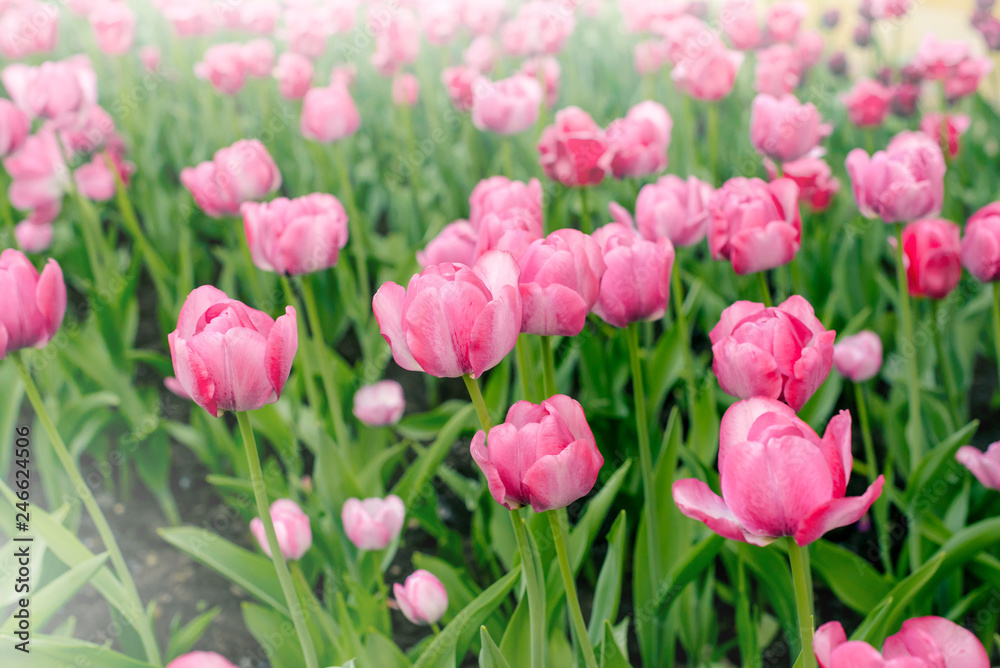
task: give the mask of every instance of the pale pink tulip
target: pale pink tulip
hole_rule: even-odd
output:
[[[600,165],[617,179],[650,175],[664,170],[667,166],[668,158],[667,153],[670,145],[673,122],[667,110],[658,102],[646,100],[632,107],[624,118],[613,121],[606,130],[607,150],[601,157]]]
[[[937,142],[922,133],[904,131],[892,139],[885,151],[878,151],[871,157],[862,149],[853,149],[846,158],[846,168],[851,178],[854,195],[862,215],[871,218],[877,217],[888,223],[905,222],[937,214],[943,203],[943,183],[946,167],[941,149]]]
[[[199,78],[209,81],[218,92],[229,95],[236,95],[244,86],[247,70],[242,46],[238,44],[216,44],[208,48],[203,56],[202,60],[195,65],[195,75]]]
[[[195,651],[179,656],[167,664],[166,668],[238,668],[220,654],[213,652]]]
[[[385,549],[401,532],[406,512],[403,501],[397,496],[391,494],[384,498],[369,498],[362,500],[355,498],[348,498],[343,505],[341,517],[346,535],[360,551],[375,551]]]
[[[21,251],[9,248],[0,252],[0,361],[9,353],[28,347],[40,348],[45,346],[59,330],[65,313],[67,300],[65,283],[60,265],[53,259],[48,259],[41,275]]]
[[[758,94],[752,104],[750,124],[750,139],[755,149],[764,156],[780,162],[792,161],[804,156],[814,149],[822,139],[832,131],[832,126],[823,123],[818,111],[812,103],[800,103],[793,95],[785,95],[779,98],[764,94]]]
[[[394,104],[400,106],[413,107],[417,102],[419,98],[419,81],[415,75],[408,73],[402,73],[396,75],[393,80],[392,87],[392,96]]]
[[[798,187],[790,179],[778,179],[769,183],[755,178],[733,177],[715,191],[709,204],[711,220],[708,234],[711,253],[714,260],[726,259],[731,262],[736,273],[742,275],[768,270],[791,262],[801,245],[801,220],[798,208]]]
[[[1000,202],[992,202],[976,212],[967,222],[961,245],[960,257],[963,265],[972,275],[984,282],[1000,281]]]
[[[391,380],[383,380],[372,384],[363,386],[356,391],[353,398],[353,414],[358,420],[367,425],[375,427],[396,424],[401,419],[405,409],[405,399],[402,386],[398,382]]]
[[[300,560],[312,544],[312,535],[310,519],[295,502],[289,499],[277,499],[270,505],[270,512],[279,548],[285,559]],[[250,524],[251,531],[260,547],[268,557],[273,556],[267,539],[264,525],[260,517],[255,517]]]
[[[337,264],[339,253],[348,241],[348,219],[344,208],[335,196],[323,193],[316,193],[294,199],[278,198],[266,203],[246,202],[241,206],[245,231],[253,262],[259,269],[285,275],[299,275],[324,270]]]
[[[420,569],[409,575],[402,586],[398,583],[393,584],[393,593],[400,610],[407,619],[415,624],[436,624],[448,609],[448,598],[446,589],[439,579],[428,571]]]
[[[783,43],[779,43],[758,52],[755,74],[755,89],[758,93],[762,93],[777,97],[781,97],[792,92],[800,83],[802,71],[802,62],[796,50],[790,45]]]
[[[475,95],[472,108],[472,121],[477,128],[505,135],[516,134],[533,127],[538,118],[543,94],[541,86],[537,80],[523,74],[516,74],[509,78],[490,83],[484,76],[478,79],[473,88]]]
[[[845,337],[835,344],[833,358],[834,366],[839,373],[856,383],[862,383],[876,376],[882,366],[883,358],[883,348],[881,339],[874,331],[866,330],[854,335]]]
[[[956,460],[972,472],[979,482],[989,488],[1000,491],[1000,442],[992,443],[985,453],[972,446],[962,446],[956,453]]]
[[[278,58],[276,66],[273,71],[273,76],[277,79],[281,95],[287,99],[292,100],[303,98],[310,89],[314,71],[313,63],[306,57],[298,53],[289,51],[281,54]]]
[[[360,115],[347,87],[336,83],[324,88],[313,88],[306,93],[303,103],[300,129],[303,136],[308,139],[324,143],[333,142],[354,135],[360,126]]]

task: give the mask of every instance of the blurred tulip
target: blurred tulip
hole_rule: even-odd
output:
[[[442,80],[447,90],[450,99],[454,107],[459,111],[465,112],[472,109],[474,101],[473,84],[479,78],[480,74],[476,69],[465,66],[447,67],[442,73]]]
[[[403,501],[397,496],[391,494],[384,498],[368,498],[361,500],[352,497],[346,500],[342,509],[342,521],[346,535],[356,548],[363,551],[373,551],[385,549],[401,532],[405,516],[405,507]]]
[[[59,7],[54,4],[27,0],[13,4],[0,14],[0,53],[6,58],[13,60],[20,59],[30,55],[48,53],[54,50],[58,38]]]
[[[184,654],[172,660],[165,668],[238,668],[221,655],[214,652],[197,651]]]
[[[289,499],[277,499],[270,505],[270,512],[276,535],[278,546],[285,559],[300,560],[312,545],[312,533],[310,523],[310,519],[295,502]],[[267,539],[263,522],[258,516],[250,521],[250,529],[260,547],[268,557],[272,556]]]
[[[151,46],[147,46],[139,49],[139,56],[140,60],[147,71],[152,72],[158,71],[161,63],[161,52],[157,47]]]
[[[452,41],[462,24],[462,18],[455,0],[423,0],[419,7],[419,18],[422,30],[431,44],[440,45],[445,45]]]
[[[819,212],[827,209],[833,196],[840,191],[840,181],[832,176],[831,168],[820,156],[823,151],[817,151],[800,159],[782,164],[783,177],[794,182],[799,188],[799,202],[808,204],[813,212]],[[777,168],[766,159],[765,164],[770,180],[777,180]]]
[[[89,14],[89,20],[95,35],[96,41],[99,49],[109,55],[121,55],[129,51],[133,42],[136,23],[136,15],[125,3],[109,2],[101,4]]]
[[[1000,281],[1000,202],[994,202],[985,206],[971,216],[966,225],[961,245],[960,257],[963,265],[972,275],[984,282]]]
[[[241,54],[247,75],[260,78],[269,76],[274,68],[275,53],[272,41],[268,39],[257,39],[242,45]]]
[[[506,0],[476,0],[472,2],[462,2],[461,7],[462,17],[465,24],[472,32],[478,36],[495,34],[498,30],[506,10]]]
[[[661,40],[647,40],[635,44],[633,61],[636,70],[639,75],[644,76],[653,74],[659,71],[662,67],[666,58],[666,48],[664,44]]]
[[[326,49],[328,39],[330,35],[330,27],[320,14],[319,8],[310,4],[295,8],[288,7],[284,13],[284,25],[278,36],[287,43],[288,50],[315,60],[321,57]]]
[[[487,252],[496,250],[508,252],[519,265],[523,254],[533,242],[543,237],[543,229],[541,224],[530,212],[523,209],[508,209],[503,211],[487,213],[481,220],[477,232],[477,241],[474,254],[477,259]]]
[[[76,116],[86,112],[97,100],[97,78],[88,56],[78,55],[59,61],[47,61],[36,68],[18,63],[4,67],[0,77],[12,101],[32,116],[56,120],[62,123],[74,121]]]
[[[927,113],[921,121],[919,130],[932,138],[937,139],[943,151],[947,151],[948,157],[955,158],[959,152],[959,137],[967,131],[971,124],[971,119],[963,114],[944,115],[937,113]]]
[[[974,94],[978,89],[983,79],[992,71],[993,63],[989,58],[976,58],[970,57],[960,62],[945,81],[944,87],[946,98],[952,102],[962,97]]]
[[[419,96],[419,81],[415,75],[408,73],[402,73],[396,75],[393,80],[392,87],[392,93],[393,103],[398,106],[413,107],[417,103]]]
[[[194,71],[197,77],[208,81],[218,92],[229,95],[236,95],[244,86],[246,74],[246,65],[242,46],[238,44],[215,44],[206,50],[201,61],[196,63]]]
[[[181,308],[176,329],[167,336],[176,377],[179,383],[197,404],[217,418],[221,411],[249,411],[277,401],[287,380],[298,344],[295,308],[286,306],[285,314],[274,320],[269,316],[230,298],[222,291],[207,285],[192,290]]]
[[[809,12],[808,4],[800,0],[782,0],[768,7],[765,16],[768,40],[772,42],[791,42],[795,39],[799,32],[800,25]]]
[[[713,531],[726,538],[756,545],[765,545],[782,536],[791,536],[800,547],[810,544],[831,530],[858,522],[882,492],[884,478],[880,475],[861,497],[844,497],[854,461],[851,452],[851,417],[849,411],[842,411],[830,421],[822,439],[786,405],[772,399],[757,397],[735,403],[725,412],[720,428],[719,462],[722,496],[718,496],[702,480],[686,479],[673,483],[673,496],[679,510],[688,517],[703,522]]]
[[[323,193],[316,193],[294,199],[278,198],[266,203],[246,202],[241,206],[245,231],[253,262],[261,270],[274,272],[285,276],[306,274],[327,269],[337,264],[339,253],[348,241],[348,217],[337,197]]]
[[[889,106],[893,97],[892,91],[876,81],[868,79],[860,79],[854,85],[850,91],[842,96],[842,101],[847,109],[848,116],[852,123],[860,127],[870,127],[882,125],[889,112]]]
[[[239,22],[242,29],[255,34],[267,35],[273,32],[282,9],[280,4],[273,0],[250,0],[239,6]]]
[[[890,89],[892,96],[890,108],[894,115],[904,118],[908,118],[916,113],[921,89],[920,84],[911,84],[901,83],[893,86]]]
[[[26,113],[10,101],[0,98],[0,157],[9,155],[17,151],[23,144],[31,129],[31,122]]]
[[[469,223],[477,232],[484,218],[491,213],[502,213],[512,210],[518,211],[519,215],[530,220],[532,227],[538,229],[540,236],[543,224],[542,191],[541,183],[533,178],[527,183],[511,180],[504,176],[500,175],[484,179],[475,186],[470,196],[470,212]]]
[[[306,57],[294,52],[285,52],[278,57],[277,64],[273,71],[273,76],[277,79],[280,93],[285,99],[294,100],[303,98],[310,89],[314,71],[313,63]]]
[[[711,219],[708,234],[712,258],[729,260],[737,274],[743,275],[775,268],[791,262],[801,245],[801,221],[798,208],[798,187],[789,179],[782,178],[769,183],[755,178],[733,177],[712,195],[709,205]]]
[[[840,622],[830,622],[817,629],[814,638],[814,652],[821,668],[990,668],[989,659],[982,645],[974,634],[951,621],[940,617],[923,617],[904,621],[900,632],[886,639],[882,654],[869,644],[861,641],[849,641]]]
[[[673,245],[665,236],[654,241],[643,238],[629,226],[620,222],[613,222],[596,230],[593,237],[601,248],[606,270],[600,285],[599,298],[592,311],[606,322],[621,329],[633,322],[658,320],[665,314],[670,294],[670,278],[675,256]]]
[[[383,75],[391,75],[397,72],[405,65],[415,62],[419,53],[420,41],[419,25],[415,16],[410,10],[396,8],[396,11],[390,13],[387,21],[375,24],[376,48],[371,60],[375,68]]]
[[[600,158],[608,147],[604,131],[596,124],[588,114],[578,107],[570,106],[557,112],[553,124],[544,129],[538,143],[539,161],[547,177],[570,187],[593,185],[604,179],[605,171],[600,165]]]
[[[711,47],[697,50],[696,55],[688,56],[677,62],[671,74],[672,78],[680,91],[700,100],[715,101],[727,96],[732,90],[738,71],[744,60],[744,55],[737,51],[730,51],[720,44],[714,42]]]
[[[969,45],[961,40],[944,41],[939,39],[934,32],[929,31],[924,35],[912,63],[924,78],[932,80],[946,80],[954,71],[959,64],[970,56]]]
[[[471,444],[472,456],[486,478],[491,494],[496,502],[512,511],[530,504],[535,512],[563,508],[586,495],[592,490],[604,461],[586,419],[582,406],[576,400],[564,395],[555,395],[537,405],[527,401],[520,401],[511,406],[503,423],[490,429],[488,434],[481,430],[476,433]]]
[[[484,34],[474,38],[463,54],[463,61],[465,65],[482,73],[486,73],[492,70],[497,56],[497,49],[492,37]]]
[[[720,23],[725,34],[733,48],[740,50],[752,50],[761,44],[762,38],[759,22],[754,3],[746,0],[728,0],[720,12]]]
[[[66,289],[61,266],[53,259],[49,259],[40,274],[22,252],[9,248],[0,252],[0,361],[10,353],[28,347],[42,348],[55,336],[61,325],[66,309]]]
[[[346,86],[333,83],[330,87],[309,89],[304,98],[300,128],[302,135],[308,139],[324,143],[334,142],[355,134],[360,126],[360,117],[356,106]]]
[[[795,295],[776,307],[765,308],[762,304],[740,300],[723,310],[719,323],[709,333],[713,353],[713,370],[723,391],[738,398],[765,397],[783,401],[797,412],[823,383],[831,371],[833,363],[835,332],[827,330],[815,316],[812,306],[802,297]]]
[[[836,9],[828,9],[823,14],[821,20],[824,27],[831,30],[837,27],[840,21],[840,10]]]
[[[475,229],[465,220],[459,220],[445,226],[437,236],[428,243],[424,250],[416,252],[416,258],[422,268],[443,263],[461,264],[470,266],[474,264],[476,257],[475,253],[478,237]]]
[[[704,22],[693,16],[684,14],[676,19],[656,26],[663,39],[663,56],[672,64],[676,65],[685,60],[696,58],[702,51],[710,49],[725,49],[719,38]]]
[[[757,62],[755,72],[755,90],[759,93],[764,93],[776,97],[781,97],[792,92],[800,83],[802,71],[802,61],[794,48],[788,44],[780,43],[761,50],[757,54]]]
[[[922,133],[904,131],[892,139],[885,151],[878,151],[871,157],[862,149],[853,149],[846,158],[846,167],[851,178],[854,195],[862,215],[871,218],[877,217],[888,223],[905,222],[937,214],[943,203],[943,181],[946,169],[944,158],[940,148],[936,142]]]
[[[74,181],[81,194],[88,199],[95,201],[108,201],[115,195],[115,183],[114,176],[101,155],[94,155],[90,160],[74,170]]]
[[[516,16],[504,25],[501,32],[501,38],[505,51],[511,56],[534,56],[544,54],[553,55],[560,52],[569,36],[573,32],[575,25],[573,13],[566,11],[559,2],[552,0],[531,0],[520,6]]]
[[[904,259],[907,275],[910,296],[942,299],[947,296],[958,283],[961,277],[960,248],[960,229],[956,224],[942,219],[930,218],[909,223],[902,232]]]
[[[751,142],[756,150],[763,155],[780,162],[793,161],[806,155],[825,137],[832,131],[832,126],[823,123],[818,111],[812,103],[800,103],[793,95],[785,95],[779,98],[764,94],[758,94],[753,101],[750,122],[750,134]]]
[[[540,57],[531,59],[527,59],[521,64],[520,72],[528,76],[544,81],[546,106],[550,108],[555,106],[559,96],[560,86],[561,67],[556,59],[552,57]]]
[[[647,100],[635,105],[629,110],[624,118],[613,121],[606,130],[607,150],[600,158],[600,166],[616,178],[639,177],[656,173],[665,169],[668,161],[667,153],[670,145],[673,122],[667,110],[658,102]]]
[[[662,237],[669,239],[676,246],[690,246],[698,243],[706,236],[709,219],[708,203],[713,191],[710,185],[692,176],[686,180],[674,175],[665,175],[655,183],[644,185],[637,196],[635,216],[639,232],[645,238],[652,241]]]
[[[856,383],[862,383],[876,376],[882,366],[883,358],[883,349],[881,340],[875,332],[868,330],[864,330],[855,335],[843,337],[834,347],[833,360],[836,371]]]
[[[989,488],[1000,491],[1000,442],[992,443],[985,453],[972,446],[964,446],[959,448],[955,456],[956,460],[970,471],[980,483]]]
[[[446,589],[439,579],[428,571],[420,569],[409,575],[402,586],[398,583],[393,584],[393,593],[400,610],[409,621],[415,624],[436,624],[448,609],[448,598]]]
[[[51,223],[44,222],[36,223],[28,219],[18,223],[14,229],[15,238],[19,247],[27,253],[40,253],[46,251],[51,245],[54,231]]]
[[[805,30],[798,33],[793,44],[793,46],[801,62],[801,69],[804,71],[809,69],[818,64],[822,59],[825,42],[822,34],[814,30]]]
[[[472,268],[465,265],[446,263],[431,266],[411,278],[406,289],[393,282],[384,283],[373,298],[373,309],[383,337],[390,344],[395,362],[405,369],[425,372],[438,377],[456,377],[468,374],[475,378],[496,365],[514,348],[520,329],[522,306],[518,284],[519,268],[513,257],[504,251],[490,251],[480,257]]]
[[[472,108],[472,122],[479,129],[505,135],[516,134],[533,127],[538,118],[543,94],[541,86],[537,80],[522,74],[515,74],[509,78],[490,83],[485,77],[480,77],[474,85],[475,96]]]
[[[7,196],[12,206],[20,210],[26,210],[58,204],[71,185],[69,181],[70,176],[54,132],[43,130],[33,135],[29,135],[18,150],[3,160],[4,167],[12,180],[7,192]]]
[[[356,391],[353,398],[353,413],[357,419],[366,425],[376,427],[395,424],[401,419],[405,409],[405,399],[402,386],[398,382],[391,380],[383,380],[372,384],[363,386]]]

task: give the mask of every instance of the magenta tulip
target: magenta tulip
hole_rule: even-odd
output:
[[[644,176],[662,171],[667,167],[668,158],[667,153],[670,145],[673,122],[667,110],[658,102],[647,100],[632,107],[624,118],[613,121],[606,130],[607,150],[601,157],[600,163],[604,170],[619,179],[630,177]]]
[[[28,347],[42,348],[55,336],[60,327],[65,313],[67,300],[65,283],[60,265],[54,259],[49,259],[40,275],[21,251],[8,248],[0,252],[0,361],[9,353]]]
[[[557,112],[553,124],[544,129],[538,143],[539,161],[547,177],[570,187],[593,185],[604,179],[605,171],[600,165],[600,159],[608,147],[604,131],[580,108],[570,106]]]
[[[904,228],[902,236],[904,257],[908,283],[908,290],[911,296],[944,299],[958,283],[961,277],[960,244],[960,230],[957,225],[949,221],[934,218],[915,221]]]
[[[446,589],[439,579],[428,571],[420,569],[416,571],[407,577],[404,584],[394,583],[393,588],[393,593],[400,610],[409,621],[415,624],[436,624],[448,609],[448,598]]]
[[[762,304],[746,301],[738,301],[723,311],[719,322],[709,334],[713,352],[713,370],[723,391],[740,398],[765,397],[784,401],[796,411],[802,407],[826,379],[832,369],[835,332],[826,330],[815,316],[812,306],[801,296],[792,296],[777,307],[765,308]]]
[[[859,79],[854,85],[841,99],[847,110],[850,121],[860,127],[873,127],[881,125],[885,120],[890,110],[890,105],[893,99],[893,91],[880,83],[869,79]]]
[[[815,148],[823,138],[832,131],[832,126],[823,123],[818,111],[812,103],[800,103],[793,95],[785,95],[779,98],[760,93],[753,101],[751,113],[750,128],[751,143],[758,152],[767,157],[782,163],[802,158]]]
[[[969,57],[962,61],[946,79],[944,85],[945,96],[948,100],[953,101],[966,96],[971,95],[977,91],[982,81],[993,69],[993,61],[986,57]]]
[[[967,222],[961,244],[960,255],[961,262],[970,273],[983,282],[1000,281],[1000,202],[993,202],[980,209]]]
[[[829,206],[833,197],[840,191],[840,181],[832,176],[832,171],[829,165],[820,157],[822,150],[817,151],[803,158],[782,164],[783,177],[794,182],[799,188],[799,202],[807,204],[813,212],[825,211]],[[778,178],[776,166],[769,161],[765,161],[765,166],[768,172],[769,179],[773,181]]]
[[[405,516],[405,507],[403,501],[398,496],[390,494],[383,499],[374,497],[361,500],[354,498],[347,499],[343,506],[341,515],[346,535],[359,550],[372,551],[385,549],[401,532]]]
[[[521,324],[522,304],[518,286],[519,268],[513,257],[505,251],[489,251],[479,258],[473,267],[449,263],[433,265],[411,278],[406,289],[393,282],[384,283],[373,298],[373,308],[382,335],[390,345],[394,360],[403,368],[414,371],[423,371],[438,377],[456,377],[468,374],[475,378],[499,363],[513,348],[516,343]]]
[[[428,243],[424,250],[416,252],[416,258],[422,268],[447,262],[472,266],[475,262],[478,237],[475,229],[465,220],[459,220],[445,226],[437,236]]]
[[[589,493],[596,482],[599,471],[604,462],[580,404],[566,395],[555,395],[537,405],[526,401],[520,401],[511,406],[503,423],[490,429],[488,434],[480,429],[473,438],[471,448],[473,458],[485,475],[491,493],[496,502],[513,511],[530,504],[536,513],[565,507]]]
[[[340,251],[348,242],[348,217],[343,207],[334,195],[315,193],[295,199],[278,198],[266,203],[246,202],[241,206],[245,232],[254,264],[260,269],[286,275],[299,275],[324,270],[337,264]]]
[[[396,424],[401,418],[405,409],[405,399],[402,386],[398,382],[391,380],[383,380],[372,384],[361,387],[355,393],[353,399],[353,413],[358,420],[367,425],[376,427]]]
[[[221,411],[249,411],[277,401],[287,380],[298,345],[296,311],[291,305],[286,307],[285,314],[274,320],[268,315],[229,298],[225,293],[212,286],[202,286],[191,292],[181,308],[176,329],[167,336],[177,380],[193,401],[217,418]]]
[[[197,651],[184,654],[176,658],[167,664],[166,668],[238,668],[219,653],[211,652]]]
[[[709,204],[710,217],[709,245],[713,259],[726,259],[731,262],[736,273],[742,275],[771,269],[790,263],[801,246],[801,221],[798,206],[798,188],[792,180],[782,178],[769,183],[757,178],[733,177],[713,194]]]
[[[686,180],[674,175],[665,175],[655,183],[644,185],[637,196],[635,216],[638,229],[644,238],[654,241],[662,237],[669,239],[676,246],[690,246],[698,243],[706,236],[709,219],[708,203],[714,191],[710,185],[692,176]]]
[[[355,134],[360,126],[360,117],[356,106],[346,85],[332,83],[329,87],[312,89],[307,92],[303,101],[300,129],[303,136],[310,140],[327,143],[336,141]]]
[[[800,547],[810,544],[831,530],[856,523],[880,495],[885,480],[880,475],[862,497],[844,497],[854,461],[851,452],[851,415],[843,410],[830,421],[822,439],[786,405],[772,399],[758,397],[736,403],[727,410],[720,425],[719,466],[722,496],[718,496],[701,479],[678,480],[673,486],[674,500],[682,513],[705,524],[722,537],[763,546],[782,536],[791,536]]]
[[[864,642],[847,640],[846,634],[840,622],[830,622],[817,629],[814,639],[814,651],[821,668],[990,668],[989,658],[981,643],[973,633],[949,620],[939,617],[930,616],[905,620],[900,631],[886,639],[881,655],[876,649]]]
[[[273,523],[279,548],[285,559],[300,560],[312,544],[312,532],[309,518],[295,502],[289,499],[278,499],[271,504],[270,509],[271,518]],[[258,544],[268,557],[272,556],[262,520],[258,517],[253,519],[250,524],[250,528]]]
[[[989,488],[1000,491],[1000,442],[992,443],[985,453],[972,446],[964,446],[958,449],[955,457],[957,461],[967,468],[977,478],[980,483]]]
[[[854,335],[845,337],[834,346],[833,361],[835,369],[842,375],[857,383],[865,382],[876,376],[881,368],[883,360],[883,350],[882,341],[876,333],[870,330],[866,330]]]
[[[645,239],[629,226],[620,222],[613,222],[596,230],[593,237],[600,247],[606,270],[600,285],[599,297],[593,309],[594,313],[613,326],[623,328],[632,322],[657,320],[665,315],[670,293],[670,277],[675,255],[673,246],[669,239],[661,237],[654,241]]]

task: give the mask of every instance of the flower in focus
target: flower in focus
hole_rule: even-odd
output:
[[[240,206],[243,202],[260,199],[277,190],[281,184],[281,174],[263,144],[258,140],[239,140],[231,146],[217,151],[212,160],[201,163],[195,167],[182,169],[180,176],[181,182],[192,194],[197,204],[211,217],[232,216],[239,214]]]
[[[594,232],[593,237],[600,247],[606,270],[600,284],[600,295],[592,311],[606,322],[622,329],[632,322],[659,320],[665,314],[670,294],[670,278],[675,256],[675,252],[671,241],[665,237],[649,240],[642,237],[628,223],[614,222],[603,226]]]
[[[755,178],[733,177],[713,194],[709,204],[711,219],[708,234],[712,258],[716,260],[725,259],[731,262],[736,273],[742,275],[771,269],[791,262],[801,245],[801,221],[798,208],[798,188],[792,180],[782,178],[769,183]]]
[[[667,110],[658,102],[647,100],[632,107],[624,118],[613,121],[606,130],[607,151],[600,158],[601,166],[616,178],[637,177],[656,173],[666,168],[673,122]]]
[[[794,182],[799,187],[799,202],[808,204],[813,212],[825,211],[829,206],[832,199],[840,190],[840,181],[832,176],[831,168],[822,158],[823,150],[817,150],[802,158],[782,164],[783,177]],[[770,181],[778,179],[777,169],[773,162],[765,159],[765,165]]]
[[[405,399],[402,386],[398,382],[391,380],[383,380],[372,384],[363,386],[356,391],[353,398],[353,413],[358,420],[367,425],[375,427],[396,424],[401,418],[405,409]]]
[[[332,267],[337,263],[340,251],[348,242],[348,217],[337,197],[323,193],[315,193],[294,199],[280,198],[264,203],[246,202],[241,206],[246,236],[254,264],[260,269],[286,275],[297,275],[311,273]]]
[[[866,642],[849,641],[840,622],[829,622],[817,629],[814,638],[814,651],[821,668],[939,668],[989,668],[990,664],[988,655],[977,637],[971,632],[949,620],[939,617],[923,617],[904,621],[901,631],[885,640],[882,654]]]
[[[383,499],[374,497],[361,500],[354,498],[346,499],[342,509],[342,520],[346,534],[358,550],[369,551],[385,549],[401,532],[405,516],[405,507],[403,501],[398,496],[390,494]]]
[[[598,126],[588,114],[578,107],[570,106],[557,112],[553,124],[544,129],[538,143],[539,161],[547,177],[570,187],[593,185],[604,179],[605,171],[600,165],[600,160],[607,148],[607,142],[604,131]]]
[[[478,236],[475,229],[465,220],[459,220],[446,225],[437,236],[428,243],[424,250],[417,251],[416,256],[418,262],[422,268],[446,262],[457,264],[473,265],[476,257],[475,253],[478,240]]]
[[[428,571],[420,569],[416,571],[407,577],[404,584],[394,583],[393,588],[393,593],[400,610],[407,619],[415,624],[436,624],[448,609],[448,598],[446,589],[439,579]]]
[[[904,259],[910,295],[943,300],[958,283],[961,277],[960,246],[960,228],[955,224],[946,220],[930,218],[909,223],[903,230],[902,236]]]
[[[907,222],[939,213],[943,202],[943,183],[946,167],[941,149],[937,142],[922,133],[904,131],[892,139],[886,149],[870,156],[862,149],[853,149],[846,158],[846,167],[851,178],[854,195],[861,214],[869,218],[879,217],[886,223]]]
[[[276,535],[278,546],[285,559],[300,560],[312,544],[312,533],[309,518],[295,502],[289,499],[277,499],[270,505],[270,512]],[[250,529],[260,547],[268,557],[272,556],[262,520],[258,516],[250,522]]]
[[[28,347],[42,348],[55,336],[60,327],[65,313],[67,300],[65,283],[60,265],[53,259],[48,259],[41,275],[21,251],[9,248],[0,252],[0,361],[10,353]]]
[[[707,233],[709,218],[708,203],[714,191],[710,185],[692,176],[685,180],[672,174],[663,176],[656,182],[642,186],[636,201],[635,217],[639,232],[644,238],[653,241],[661,237],[667,238],[676,246],[691,246],[701,241]]]

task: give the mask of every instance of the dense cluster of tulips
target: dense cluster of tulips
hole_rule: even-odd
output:
[[[982,44],[927,34],[907,51],[898,37],[926,8],[913,0],[862,0],[855,14],[800,1],[604,0],[0,0],[0,216],[0,473],[0,601],[15,605],[14,512],[29,508],[36,549],[30,633],[12,610],[0,627],[2,665],[158,668],[308,667],[789,666],[808,668],[989,668],[1000,643],[1000,442],[991,445],[1000,366],[999,112],[985,87],[1000,38],[991,0],[979,0],[971,20]],[[155,593],[139,580],[98,500],[106,492],[129,501],[135,473],[165,518],[156,550],[179,550],[241,588],[244,636],[223,649],[203,640],[218,608],[165,627]],[[170,464],[182,447],[192,452],[244,539],[232,542],[178,504]],[[88,583],[107,603],[108,633],[75,638],[72,597]],[[14,447],[15,425],[37,424],[30,458]],[[102,550],[93,551],[76,535],[92,525]]]

